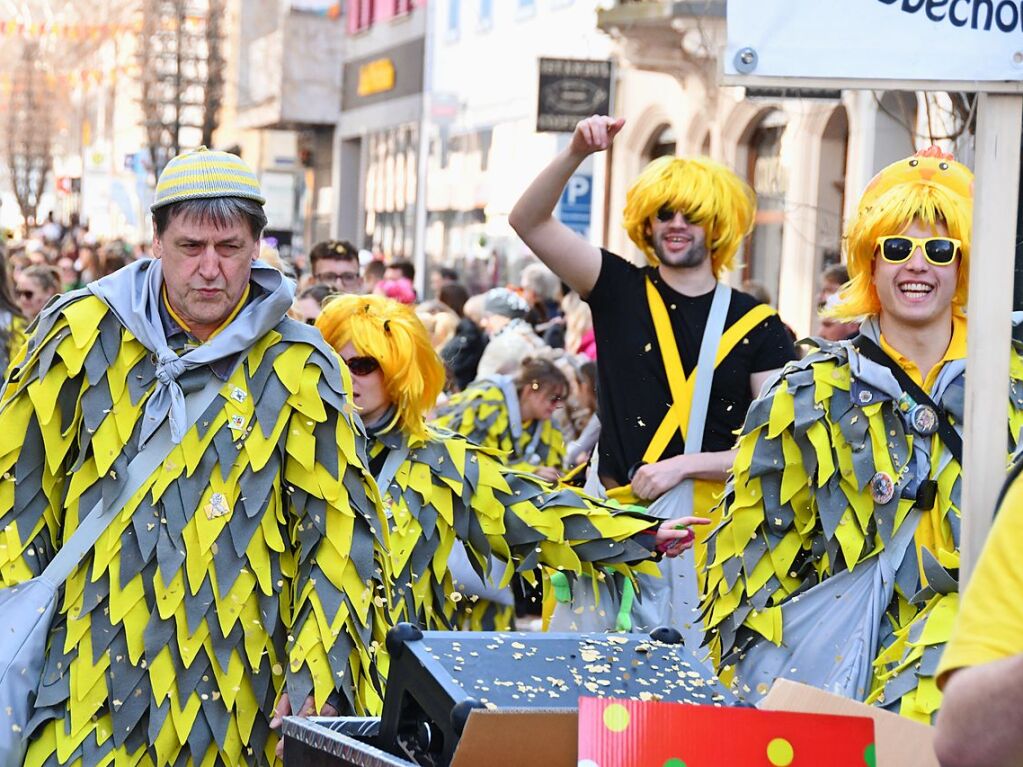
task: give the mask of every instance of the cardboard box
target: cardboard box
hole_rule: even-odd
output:
[[[940,767],[933,748],[933,728],[886,711],[822,691],[816,688],[780,678],[760,703],[759,708],[768,710],[835,714],[868,717],[874,720],[877,755],[876,767]]]

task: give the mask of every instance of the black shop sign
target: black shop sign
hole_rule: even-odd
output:
[[[539,63],[539,76],[537,122],[536,131],[541,132],[572,132],[579,120],[594,114],[610,114],[611,104],[612,67],[611,61],[540,58]]]

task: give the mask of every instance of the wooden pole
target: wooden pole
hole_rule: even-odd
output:
[[[979,95],[976,147],[976,177],[969,288],[968,354],[966,384],[960,584],[964,586],[982,549],[1005,476],[1008,405],[1006,387],[1008,379],[1017,207],[1019,191],[1020,143],[1023,95],[983,93]]]

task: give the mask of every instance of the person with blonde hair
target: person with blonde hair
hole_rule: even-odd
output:
[[[830,313],[839,320],[862,320],[859,336],[838,342],[821,341],[804,359],[787,367],[750,409],[740,438],[723,521],[708,541],[708,570],[704,614],[712,656],[748,699],[758,698],[781,675],[930,722],[942,701],[933,676],[957,611],[966,343],[966,300],[969,269],[973,176],[967,168],[933,148],[883,168],[866,189],[844,238],[850,279]],[[1023,422],[1023,360],[1015,350],[1005,392],[1009,399],[1009,419],[1002,435],[1008,455],[1015,449]]]
[[[598,391],[601,431],[594,472],[603,488],[618,497],[647,503],[665,497],[656,513],[672,516],[682,511],[708,515],[733,461],[734,436],[750,403],[768,377],[797,355],[776,311],[722,282],[753,225],[756,203],[753,190],[730,169],[706,157],[661,157],[648,164],[628,190],[623,219],[625,229],[647,263],[641,268],[584,240],[552,216],[554,208],[569,179],[588,155],[608,148],[625,124],[623,119],[595,115],[578,123],[567,148],[545,168],[513,207],[509,222],[533,252],[591,306],[598,360]],[[661,582],[680,587],[663,608],[637,619],[636,630],[669,623],[682,627],[695,624],[697,565],[689,562],[688,573]],[[695,560],[702,563],[702,535],[698,535]]]
[[[700,523],[690,517],[663,524],[642,514],[642,510],[612,507],[565,489],[556,490],[533,476],[507,469],[499,451],[478,445],[426,419],[444,385],[444,367],[413,308],[378,295],[344,296],[328,301],[315,326],[339,353],[351,372],[353,400],[369,435],[368,456],[390,522],[377,543],[377,554],[391,585],[379,593],[392,623],[410,619],[429,629],[452,629],[464,623],[475,629],[506,627],[510,616],[498,617],[479,603],[464,606],[450,569],[451,552],[462,544],[476,577],[505,586],[516,571],[531,580],[531,570],[540,564],[578,576],[596,577],[597,568],[608,567],[621,574],[650,571],[652,550],[659,543],[690,539],[687,532],[673,525]],[[381,676],[386,675],[386,658],[381,647],[376,657]],[[492,561],[503,571],[491,572]]]

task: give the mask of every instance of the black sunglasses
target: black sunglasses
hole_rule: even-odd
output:
[[[16,292],[17,297],[26,299],[30,300],[34,298],[35,292],[31,290],[26,290],[18,289],[14,292]]]
[[[676,215],[681,214],[687,223],[692,223],[685,211],[673,209],[667,206],[663,206],[654,214],[658,221],[665,223],[672,221]]]
[[[351,373],[356,376],[361,377],[367,376],[380,369],[380,365],[378,360],[370,356],[356,356],[345,361]]]

